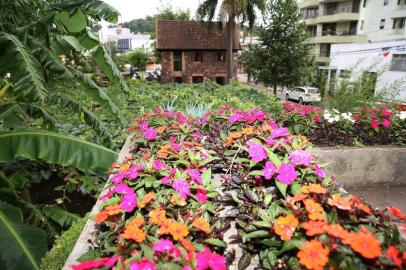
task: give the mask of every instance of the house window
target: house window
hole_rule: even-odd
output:
[[[117,49],[121,51],[125,50],[129,50],[130,48],[130,40],[128,39],[119,39],[117,42]]]
[[[307,28],[307,32],[308,32],[310,36],[315,37],[317,34],[317,26],[315,25],[313,26],[308,26]]]
[[[357,30],[357,26],[358,22],[356,21],[352,21],[350,24],[349,31],[349,35],[356,35]]]
[[[322,34],[323,36],[328,35],[334,35],[338,34],[336,32],[337,24],[335,23],[327,23],[322,25]]]
[[[225,77],[221,76],[222,77],[216,77],[216,83],[220,85],[224,85],[225,83]]]
[[[180,51],[174,51],[173,56],[174,71],[182,71],[182,52]]]
[[[223,62],[225,62],[226,57],[225,56],[226,53],[223,51],[219,52],[217,52],[217,60]]]
[[[404,29],[405,27],[406,21],[406,17],[401,17],[403,18],[394,18],[393,30],[394,29]]]
[[[385,23],[385,19],[381,19],[380,23],[380,27],[378,28],[383,29],[384,29]]]
[[[390,0],[384,0],[384,6],[387,6],[389,1]]]
[[[398,0],[398,5],[406,5],[406,0]]]
[[[390,69],[390,71],[401,71],[406,72],[406,54],[394,54],[392,58]]]
[[[194,52],[193,54],[193,58],[194,62],[203,62],[203,53],[201,52]]]
[[[203,83],[203,76],[193,76],[192,78],[192,82],[195,84],[199,83]]]
[[[361,20],[360,29],[361,30],[365,29],[364,28],[364,20]]]
[[[183,78],[179,76],[180,77],[174,77],[174,82],[177,83],[183,83]]]
[[[364,0],[363,5],[363,7],[366,7],[367,1],[368,0]]]
[[[321,44],[320,47],[320,57],[329,57],[330,55],[331,44]]]

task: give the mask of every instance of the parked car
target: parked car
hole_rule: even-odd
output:
[[[307,103],[313,102],[317,102],[321,101],[320,91],[316,88],[312,87],[295,87],[295,88],[288,90],[286,94],[286,100],[295,100],[302,104]]]

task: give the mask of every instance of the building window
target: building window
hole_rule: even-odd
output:
[[[128,39],[119,39],[117,42],[117,48],[119,51],[130,50],[130,40]]]
[[[384,29],[385,23],[385,19],[381,19],[380,23],[380,27],[378,28],[383,29]]]
[[[390,71],[399,71],[406,72],[406,54],[393,54],[392,60],[391,62]]]
[[[361,30],[365,29],[364,28],[364,20],[361,20],[360,29]]]
[[[318,7],[314,8],[309,8],[305,10],[304,15],[304,19],[314,18],[318,16]]]
[[[322,25],[322,36],[331,35],[337,35],[336,31],[337,25],[336,23],[327,23]]]
[[[177,83],[183,83],[183,78],[181,77],[174,77],[174,82]]]
[[[349,31],[349,35],[356,35],[357,30],[357,26],[358,22],[356,21],[352,21],[350,24]]]
[[[195,84],[199,83],[203,83],[203,76],[193,76],[192,78],[192,82]]]
[[[203,53],[201,52],[194,52],[193,54],[193,58],[194,62],[203,62]]]
[[[225,77],[221,76],[222,77],[216,77],[216,83],[220,85],[224,85],[225,83]]]
[[[406,5],[406,0],[398,0],[398,5]]]
[[[174,71],[182,71],[182,52],[180,51],[174,51],[173,56]]]
[[[390,0],[384,0],[384,6],[387,6],[389,1]]]
[[[403,18],[394,18],[393,30],[394,29],[404,29],[405,27],[406,21],[406,17],[401,17]]]
[[[363,7],[366,7],[367,3],[367,0],[364,0],[363,5]]]
[[[317,26],[315,25],[311,26],[309,26],[307,27],[307,31],[311,37],[313,37],[317,36]]]
[[[223,51],[219,51],[221,52],[217,52],[217,61],[225,62],[226,57],[226,53]]]
[[[321,44],[320,47],[320,55],[318,56],[323,57],[329,57],[330,55],[331,44]]]

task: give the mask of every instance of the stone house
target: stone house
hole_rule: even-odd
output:
[[[210,27],[198,21],[157,21],[156,29],[157,37],[156,48],[161,54],[161,66],[162,64],[161,79],[161,83],[170,83],[174,82],[181,83],[200,83],[212,80],[223,85],[226,77],[226,33],[223,28],[221,23],[216,22],[212,22]],[[238,27],[236,27],[233,49],[233,77],[237,77],[237,54],[241,47],[239,40],[239,32]]]

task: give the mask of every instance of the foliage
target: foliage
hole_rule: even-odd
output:
[[[149,16],[146,16],[145,19],[141,18],[132,20],[131,21],[122,23],[122,27],[129,28],[131,32],[135,33],[150,34],[154,32],[155,32],[154,24],[153,21],[153,17]]]
[[[405,226],[406,217],[398,208],[388,207],[388,213],[374,209],[360,199],[344,192],[329,178],[310,151],[312,147],[305,137],[290,134],[287,129],[277,125],[266,112],[257,109],[239,110],[226,106],[217,110],[211,111],[202,120],[177,112],[157,110],[145,113],[132,122],[134,159],[114,164],[112,168],[113,176],[108,190],[102,198],[103,207],[94,220],[100,224],[97,248],[85,254],[77,268],[93,265],[105,267],[109,269],[120,266],[126,269],[147,266],[152,269],[181,269],[186,266],[195,269],[224,269],[234,263],[233,251],[228,245],[231,241],[243,249],[243,256],[238,260],[239,269],[246,269],[254,256],[258,255],[260,268],[281,268],[322,269],[326,268],[377,269],[400,267],[404,264],[401,253],[406,252],[406,244],[393,220]],[[231,226],[231,220],[236,222],[237,234],[228,239],[224,237]]]
[[[307,38],[306,27],[296,1],[292,0],[273,0],[269,1],[264,12],[264,19],[259,31],[259,39],[262,45],[254,46],[247,52],[252,53],[255,60],[248,63],[256,63],[249,68],[254,70],[254,77],[268,85],[273,85],[275,96],[278,85],[289,86],[294,86],[309,80],[315,70],[313,47],[305,42]]]
[[[136,50],[128,54],[129,63],[138,71],[145,71],[148,59],[148,55],[142,49],[140,50]]]
[[[88,219],[87,217],[81,219],[72,225],[68,230],[64,232],[56,239],[54,244],[51,250],[46,253],[41,262],[40,269],[45,270],[49,270],[62,269],[75,244],[77,241]]]

